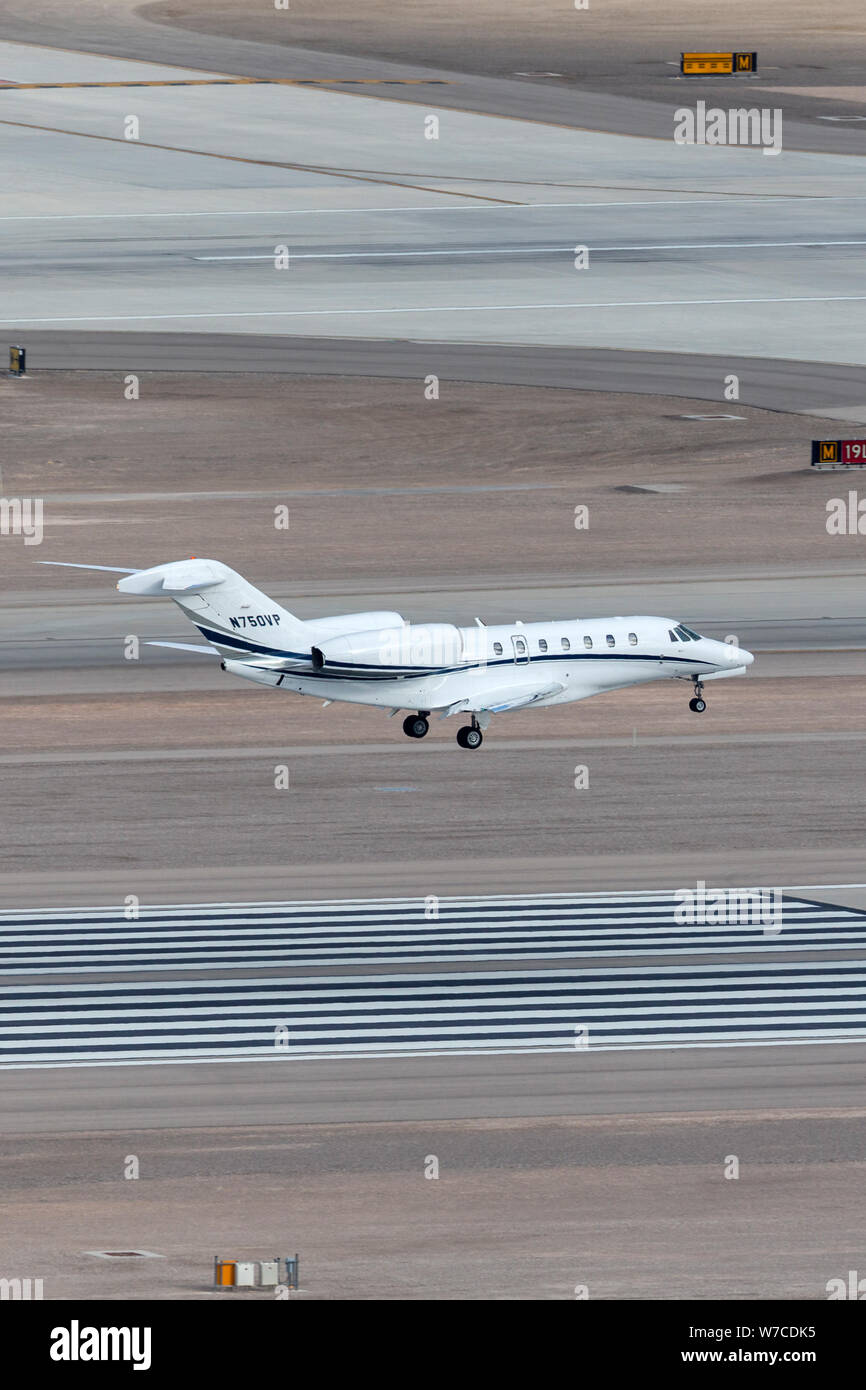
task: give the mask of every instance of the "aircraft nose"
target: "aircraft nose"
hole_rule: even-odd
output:
[[[754,654],[745,649],[737,648],[731,650],[730,657],[732,665],[736,667],[744,666],[749,667],[754,661]]]

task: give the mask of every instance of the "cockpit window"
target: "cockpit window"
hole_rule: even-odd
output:
[[[676,643],[678,639],[675,631],[669,629],[669,636],[671,642]]]
[[[676,632],[681,636],[682,640],[701,640],[700,634],[698,634],[681,623],[676,627]]]

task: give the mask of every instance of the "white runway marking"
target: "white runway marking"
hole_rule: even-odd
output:
[[[267,311],[253,310],[224,312],[214,311],[179,314],[151,314],[64,316],[0,319],[0,323],[18,326],[41,323],[171,321],[304,317],[362,317],[402,314],[483,313],[537,310],[577,310],[658,307],[710,306],[733,304],[864,302],[866,295],[833,295],[829,296],[787,296],[649,301],[578,302],[548,302],[500,305],[494,304],[435,306],[406,306],[391,308],[372,308],[277,310]]]
[[[510,972],[235,980],[158,984],[50,985],[10,987],[0,994],[0,1064],[4,1068],[257,1059],[280,1062],[332,1057],[420,1056],[496,1052],[609,1050],[855,1040],[866,1039],[866,961],[842,963],[655,967],[523,973]]]
[[[119,908],[60,910],[0,914],[0,955],[6,979],[0,993],[0,1068],[249,1060],[275,1061],[338,1057],[370,1057],[759,1045],[769,1043],[841,1042],[866,1039],[866,959],[786,961],[778,951],[861,949],[866,943],[866,912],[789,898],[783,901],[779,935],[766,935],[761,925],[679,926],[670,892],[440,898],[434,920],[424,914],[432,905],[422,898],[293,903],[189,904],[145,909],[140,920],[128,923]],[[763,960],[620,967],[589,963],[580,968],[401,974],[190,978],[138,982],[129,972],[274,966],[345,966],[353,963],[482,961],[571,956],[686,954],[698,951],[727,955],[762,951]],[[62,984],[57,977],[76,972],[112,971],[121,978],[101,983]],[[19,984],[9,977],[21,972],[55,975],[39,984]]]
[[[629,207],[722,205],[732,207],[750,203],[775,204],[811,202],[853,202],[866,200],[866,195],[820,195],[742,196],[722,193],[706,200],[700,198],[534,203],[502,205],[462,205],[428,204],[388,207],[362,207],[282,208],[258,210],[219,209],[187,211],[0,215],[0,221],[137,220],[142,218],[231,217],[329,215],[369,215],[414,212],[434,213],[531,211],[537,209],[579,208],[584,209]]]
[[[386,259],[547,254],[558,253],[575,254],[575,245],[533,247],[395,251],[320,253],[289,253],[289,260]],[[591,254],[629,252],[687,250],[800,248],[866,245],[866,239],[856,240],[819,241],[813,239],[798,241],[659,244],[606,246],[587,246],[586,250]],[[192,259],[203,262],[228,261],[273,261],[276,256],[272,253],[197,255]]]

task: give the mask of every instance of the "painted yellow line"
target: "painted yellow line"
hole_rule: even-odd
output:
[[[300,86],[343,85],[452,85],[443,79],[342,79],[338,78],[322,79],[277,79],[242,77],[215,78],[200,79],[177,79],[80,82],[37,82],[25,83],[1,82],[0,87],[4,90],[29,90],[81,88],[123,88],[216,85],[296,85]]]

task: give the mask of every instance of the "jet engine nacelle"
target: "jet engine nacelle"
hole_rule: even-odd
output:
[[[407,624],[328,639],[312,647],[311,658],[314,669],[338,675],[351,675],[354,671],[365,676],[378,673],[387,676],[419,675],[462,664],[464,660],[464,645],[461,631],[455,626],[447,624]]]
[[[358,633],[369,633],[375,630],[399,628],[405,624],[401,614],[391,611],[370,611],[307,620],[316,635],[324,639]]]

